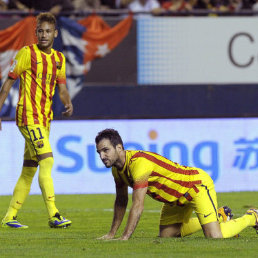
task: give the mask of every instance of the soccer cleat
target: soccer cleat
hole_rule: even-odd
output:
[[[222,206],[224,207],[220,207],[218,210],[218,214],[219,218],[222,218],[222,221],[225,222],[231,220],[233,216],[232,211],[228,206]]]
[[[250,208],[252,209],[250,209],[245,213],[249,215],[255,214],[254,215],[256,219],[256,223],[253,227],[256,231],[257,235],[258,233],[258,209]]]
[[[58,213],[56,213],[49,221],[49,223],[48,221],[50,227],[53,228],[65,228],[71,225],[72,223],[71,221],[66,219],[63,217]]]
[[[1,223],[3,228],[12,228],[23,229],[27,229],[28,227],[27,225],[23,225],[15,219],[17,218],[15,217],[14,216],[12,220],[5,221],[1,221],[3,222]]]

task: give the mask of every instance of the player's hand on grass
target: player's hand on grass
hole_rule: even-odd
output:
[[[118,238],[110,238],[107,240],[116,241],[125,241],[129,239],[128,237],[122,236]]]
[[[66,117],[70,117],[73,113],[73,107],[72,103],[70,104],[65,105],[65,109],[66,109],[63,113],[62,111],[62,115]]]
[[[124,241],[128,240],[128,238],[122,237],[115,239],[111,239],[114,240],[119,240]]]
[[[105,235],[96,239],[100,240],[107,240],[114,239],[114,235],[112,235],[108,233],[108,234]]]

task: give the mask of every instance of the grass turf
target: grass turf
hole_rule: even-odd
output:
[[[204,239],[202,231],[184,238],[168,239],[162,239],[158,237],[159,212],[161,204],[146,197],[145,205],[145,209],[140,221],[132,237],[129,241],[109,241],[97,240],[97,238],[107,233],[110,227],[113,214],[112,209],[115,196],[110,194],[105,195],[58,195],[56,198],[57,205],[62,215],[73,221],[72,227],[65,229],[52,229],[47,226],[47,212],[41,196],[33,195],[28,197],[22,209],[19,213],[18,220],[25,225],[29,225],[29,229],[10,229],[0,228],[0,257],[115,257],[222,257],[257,257],[258,249],[258,236],[253,228],[247,228],[240,234],[240,238],[224,239]],[[238,193],[218,193],[219,206],[223,205],[227,205],[231,207],[234,213],[235,217],[239,217],[250,207],[258,207],[258,192],[242,192]],[[10,200],[10,196],[0,196],[0,215],[4,216]],[[125,225],[126,219],[121,226],[117,235],[121,235]],[[131,202],[129,202],[128,209],[131,205]]]

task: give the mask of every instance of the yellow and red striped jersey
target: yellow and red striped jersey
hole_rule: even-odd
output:
[[[53,118],[52,101],[55,91],[56,84],[66,84],[65,65],[65,58],[62,53],[52,49],[50,54],[46,54],[39,49],[36,44],[32,45],[23,47],[17,54],[8,75],[10,78],[15,79],[20,78],[19,94],[19,98],[16,110],[16,122],[18,126],[30,125],[35,124],[39,124],[49,128],[50,122]]]
[[[120,171],[116,168],[112,166],[112,173],[116,183],[117,187],[125,184],[135,189],[147,187],[147,194],[156,200],[167,203],[171,203],[177,200],[179,205],[184,203],[186,200],[191,201],[198,191],[199,191],[196,186],[202,184],[202,179],[210,178],[208,174],[199,168],[189,167],[182,166],[155,153],[144,151],[130,151],[126,151],[126,161],[122,170]]]

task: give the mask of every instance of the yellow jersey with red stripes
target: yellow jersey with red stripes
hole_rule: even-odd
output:
[[[19,126],[39,124],[49,128],[50,122],[53,118],[52,101],[55,91],[56,84],[66,84],[65,65],[65,58],[62,53],[52,49],[50,54],[43,53],[38,47],[36,43],[32,45],[23,47],[17,54],[13,62],[13,64],[9,72],[8,76],[13,79],[20,78],[19,93],[19,98],[16,110],[16,124]]]
[[[210,178],[208,174],[202,170],[198,168],[182,166],[155,153],[144,151],[134,151],[128,150],[126,153],[126,161],[122,170],[120,171],[116,168],[112,166],[112,173],[117,187],[120,187],[125,184],[135,189],[147,187],[147,194],[152,197],[152,198],[165,203],[171,203],[177,201],[178,205],[183,204],[187,201],[191,201],[194,196],[199,192],[197,186],[202,184],[202,179]]]

